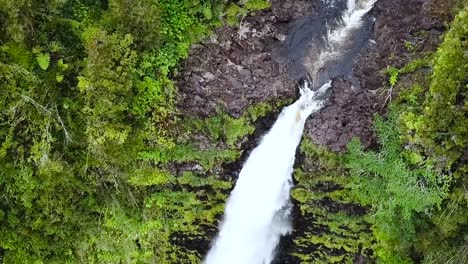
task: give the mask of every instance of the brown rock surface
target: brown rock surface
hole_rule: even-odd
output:
[[[178,82],[179,92],[179,107],[184,115],[212,116],[217,110],[225,111],[236,118],[250,105],[275,99],[296,97],[296,81],[289,77],[287,61],[283,63],[275,57],[288,37],[288,23],[306,16],[320,16],[319,1],[287,1],[273,0],[271,8],[254,14],[244,19],[238,28],[224,27],[217,30],[215,36],[192,49]],[[347,143],[352,137],[358,136],[366,147],[375,142],[372,124],[372,115],[383,108],[384,94],[388,86],[385,71],[387,65],[402,66],[414,58],[426,52],[434,50],[444,29],[443,19],[437,19],[434,10],[437,0],[395,0],[389,1],[379,0],[370,15],[375,17],[369,44],[354,61],[353,72],[362,87],[354,89],[349,81],[342,77],[335,78],[333,85],[333,92],[328,104],[322,111],[309,119],[306,128],[306,134],[319,144],[327,146],[336,151],[343,151]]]

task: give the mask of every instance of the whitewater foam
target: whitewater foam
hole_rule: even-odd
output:
[[[259,145],[252,152],[242,168],[235,186],[227,202],[223,221],[220,227],[220,231],[204,261],[205,264],[270,264],[274,258],[274,252],[281,236],[291,232],[290,216],[291,212],[290,191],[292,184],[292,174],[296,151],[301,139],[306,119],[313,113],[318,111],[324,106],[323,95],[331,85],[330,81],[314,92],[305,87],[301,91],[301,97],[294,103],[284,109],[271,129],[264,137]],[[349,35],[361,25],[363,16],[371,9],[377,0],[348,0],[347,7],[342,16],[340,26],[328,32],[326,36],[327,45],[325,49],[318,50],[313,62],[307,62],[313,82],[322,67],[330,60],[339,57]]]
[[[357,29],[362,26],[363,18],[372,8],[377,0],[347,0],[347,7],[340,19],[339,26],[333,29],[329,29],[325,37],[325,41],[326,45],[324,49],[318,50],[311,50],[311,55],[307,57],[306,61],[304,63],[307,68],[309,73],[312,77],[313,81],[316,81],[320,71],[321,71],[327,62],[339,59],[341,54],[346,50],[346,45],[348,44],[348,40],[351,34]]]
[[[323,107],[324,101],[315,99],[321,95],[331,86],[330,82],[321,87],[316,93],[305,87],[302,91],[302,95],[296,102],[284,109],[271,129],[264,137],[258,147],[254,149],[245,163],[240,173],[235,187],[231,194],[226,206],[224,218],[219,234],[205,261],[206,264],[235,264],[244,263],[255,264],[270,263],[274,256],[274,250],[278,243],[280,236],[286,234],[291,231],[289,217],[291,209],[289,198],[292,181],[291,177],[295,158],[296,149],[301,139],[306,119],[312,113],[317,111]]]

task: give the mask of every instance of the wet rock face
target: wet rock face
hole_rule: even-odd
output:
[[[376,17],[368,47],[361,55],[356,58],[353,71],[360,84],[360,89],[352,89],[351,83],[339,78],[335,79],[333,86],[333,95],[330,99],[329,105],[307,122],[306,132],[316,143],[327,146],[334,151],[344,151],[349,140],[355,137],[359,137],[363,145],[367,147],[375,143],[375,136],[373,130],[373,114],[383,110],[386,93],[389,86],[385,70],[389,64],[399,68],[409,62],[419,54],[435,50],[440,42],[440,38],[444,28],[441,19],[435,16],[432,8],[438,0],[400,0],[382,1],[376,3],[371,15]]]
[[[438,0],[393,0],[391,1],[378,1],[375,5],[372,14],[376,17],[371,38],[372,43],[367,52],[356,61],[354,73],[360,80],[362,88],[367,89],[377,89],[387,85],[387,78],[383,71],[387,65],[392,65],[396,67],[401,67],[410,61],[416,52],[422,52],[433,51],[438,45],[440,41],[439,36],[443,33],[444,27],[441,19],[433,15],[432,8]]]
[[[333,94],[329,99],[328,106],[323,109],[307,122],[305,130],[307,135],[316,142],[327,146],[334,151],[342,151],[350,140],[354,137],[359,137],[364,146],[368,146],[373,143],[375,137],[372,129],[373,113],[379,111],[379,100],[375,93],[361,89],[355,90],[349,81],[347,81],[342,78],[338,78],[333,81]]]
[[[260,12],[243,20],[238,29],[226,27],[217,30],[213,38],[198,46],[193,48],[178,84],[179,90],[179,105],[181,110],[188,114],[206,116],[214,114],[218,110],[224,110],[237,118],[250,105],[273,98],[283,98],[295,96],[296,83],[287,76],[287,65],[281,65],[274,60],[274,53],[286,39],[288,23],[297,18],[314,12],[311,1],[272,1],[271,9]]]
[[[309,0],[291,1],[273,0],[271,8],[245,18],[238,28],[225,27],[218,29],[212,38],[193,48],[178,81],[178,105],[183,114],[205,117],[215,114],[218,109],[238,118],[249,105],[284,98],[296,97],[297,78],[291,74],[291,62],[295,58],[287,59],[281,58],[282,50],[290,38],[289,34],[292,23],[308,17],[319,20],[330,15],[324,11],[323,1],[313,1]],[[308,120],[305,133],[317,143],[328,147],[336,151],[344,151],[351,137],[359,137],[366,147],[375,142],[372,123],[374,114],[384,108],[385,91],[388,87],[388,78],[384,73],[388,64],[399,68],[423,52],[433,51],[440,41],[440,36],[444,29],[442,20],[436,11],[441,4],[439,0],[378,0],[370,15],[375,18],[370,39],[359,55],[352,62],[353,73],[361,87],[354,89],[349,81],[342,76],[335,79],[333,83],[333,94],[327,106]]]

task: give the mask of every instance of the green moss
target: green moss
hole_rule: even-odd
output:
[[[228,115],[224,113],[220,113],[212,117],[203,120],[196,118],[187,118],[185,126],[188,132],[191,133],[195,132],[202,133],[209,135],[212,140],[215,141],[223,140],[230,148],[234,148],[238,141],[250,134],[254,132],[254,128],[251,123],[247,118],[243,117],[237,119],[233,118]]]
[[[348,187],[350,180],[343,166],[343,158],[339,155],[313,143],[306,137],[301,144],[300,150],[305,156],[304,164],[301,169],[296,169],[294,175],[298,183],[292,192],[292,197],[300,204],[301,216],[309,221],[308,226],[302,226],[301,229],[306,229],[294,241],[295,246],[292,255],[301,259],[301,263],[352,263],[355,257],[360,254],[369,256],[371,248],[373,250],[372,234],[364,217],[350,214],[347,210],[356,205],[356,200]]]
[[[238,149],[238,143],[247,136],[252,134],[255,130],[254,124],[259,118],[264,117],[268,114],[275,111],[289,101],[283,100],[279,100],[275,103],[277,104],[265,102],[249,106],[239,118],[234,118],[223,112],[219,112],[214,116],[203,119],[191,117],[185,117],[181,124],[184,128],[185,134],[183,139],[189,141],[189,138],[195,133],[202,133],[209,136],[211,140],[215,142],[224,141],[230,149]]]
[[[262,10],[270,7],[271,5],[271,3],[267,0],[248,0],[244,5],[245,8],[249,11],[253,11]]]
[[[128,182],[134,186],[143,186],[164,185],[175,181],[174,177],[169,173],[165,171],[161,170],[157,170],[148,166],[147,168],[141,168],[137,169],[130,174]]]
[[[260,104],[253,105],[248,107],[243,116],[247,118],[253,122],[257,121],[258,118],[263,117],[264,117],[269,113],[275,110],[280,106],[276,105],[276,106],[271,103],[258,103]]]
[[[387,67],[386,72],[389,78],[389,83],[391,87],[395,86],[397,83],[400,77],[400,75],[406,74],[413,73],[420,69],[430,67],[430,63],[432,59],[432,55],[430,54],[420,58],[418,58],[411,61],[404,66],[402,68],[398,69],[392,66]]]
[[[0,187],[2,194],[0,201],[0,247],[2,252],[1,263],[195,263],[202,257],[198,253],[174,242],[172,238],[177,232],[189,237],[206,235],[206,226],[213,228],[222,209],[230,182],[221,180],[213,171],[224,163],[236,160],[241,153],[234,148],[241,138],[253,132],[250,119],[222,116],[222,126],[208,121],[212,137],[226,142],[227,150],[217,146],[205,151],[190,141],[180,139],[190,132],[179,129],[175,99],[176,88],[172,77],[180,61],[187,58],[190,46],[210,34],[213,28],[220,25],[226,5],[224,1],[140,1],[134,4],[118,0],[106,4],[102,1],[55,0],[44,2],[7,0],[0,6],[0,21],[5,27],[0,28],[0,80],[2,84],[0,120]],[[200,176],[186,171],[169,173],[174,164],[201,165]]]
[[[214,149],[210,150],[199,150],[198,148],[188,145],[176,145],[175,147],[168,149],[160,149],[142,152],[139,155],[141,159],[145,160],[149,160],[157,164],[180,163],[194,161],[200,164],[206,170],[212,169],[214,166],[223,162],[233,161],[240,156],[240,152],[235,150],[218,150]]]
[[[394,67],[388,67],[386,72],[389,77],[389,82],[392,87],[395,86],[398,80],[399,72],[400,74],[399,70]]]
[[[238,24],[241,20],[243,18],[248,14],[248,11],[240,6],[233,3],[232,3],[227,7],[226,12],[226,20],[228,24],[232,26]]]
[[[424,58],[415,59],[411,61],[402,68],[398,70],[400,74],[405,74],[412,73],[419,69],[429,67],[432,59],[432,54],[430,54],[423,57]]]
[[[179,184],[191,186],[195,187],[210,186],[216,189],[228,189],[232,187],[232,183],[225,181],[220,180],[215,177],[211,176],[212,177],[208,177],[201,175],[197,175],[192,172],[183,172],[181,176],[177,177],[177,181]]]
[[[316,160],[319,164],[320,168],[331,170],[337,169],[340,165],[341,161],[341,157],[337,154],[329,150],[322,146],[315,144],[308,138],[304,138],[300,146],[300,150],[307,158]]]
[[[414,44],[413,43],[409,41],[406,41],[404,42],[405,48],[408,52],[414,52],[416,48]]]
[[[399,74],[408,74],[407,82],[413,83],[408,87],[399,86],[399,97],[391,108],[386,121],[378,118],[375,123],[380,145],[379,151],[365,151],[355,140],[350,144],[347,165],[351,170],[353,180],[350,185],[356,198],[361,203],[373,206],[368,220],[373,224],[372,229],[376,240],[375,251],[376,257],[384,263],[413,263],[415,259],[423,259],[429,263],[446,262],[451,260],[445,252],[451,251],[456,260],[466,245],[463,228],[466,224],[466,205],[466,190],[461,190],[466,184],[466,167],[459,160],[467,151],[468,143],[464,140],[467,126],[463,104],[466,99],[467,62],[465,57],[467,29],[466,11],[460,11],[436,53],[413,61],[402,68],[390,71],[390,83],[395,85]],[[420,68],[426,68],[432,71],[414,73]]]
[[[270,7],[271,5],[269,1],[265,0],[246,0],[248,1],[244,1],[239,5],[232,3],[226,8],[226,20],[229,25],[235,25],[239,23],[249,12],[262,10]]]

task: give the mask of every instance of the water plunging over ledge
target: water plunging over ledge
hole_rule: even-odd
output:
[[[291,212],[290,191],[292,184],[292,175],[296,149],[300,142],[306,120],[309,115],[321,109],[325,101],[320,98],[332,84],[330,82],[325,84],[317,91],[313,92],[306,87],[302,91],[302,95],[296,102],[284,109],[271,129],[264,137],[258,147],[254,149],[245,163],[241,171],[235,187],[227,203],[223,222],[220,228],[220,232],[206,259],[205,264],[271,263],[274,257],[274,251],[279,241],[281,235],[285,235],[292,230],[289,217]]]
[[[292,231],[290,220],[291,209],[290,192],[292,185],[292,174],[296,151],[301,139],[306,119],[313,113],[319,111],[325,103],[324,95],[327,89],[331,86],[331,82],[323,84],[325,78],[331,79],[335,72],[327,73],[327,65],[331,62],[339,62],[350,48],[350,39],[355,31],[362,26],[363,17],[371,10],[376,0],[348,0],[346,8],[336,23],[328,25],[321,38],[322,45],[317,45],[303,51],[308,55],[303,57],[302,63],[314,87],[322,86],[315,93],[306,87],[301,90],[301,97],[294,103],[284,109],[271,129],[264,137],[258,147],[254,149],[245,163],[239,175],[236,185],[231,194],[226,205],[224,217],[220,230],[205,260],[205,264],[269,264],[274,260],[275,250],[282,236]]]

